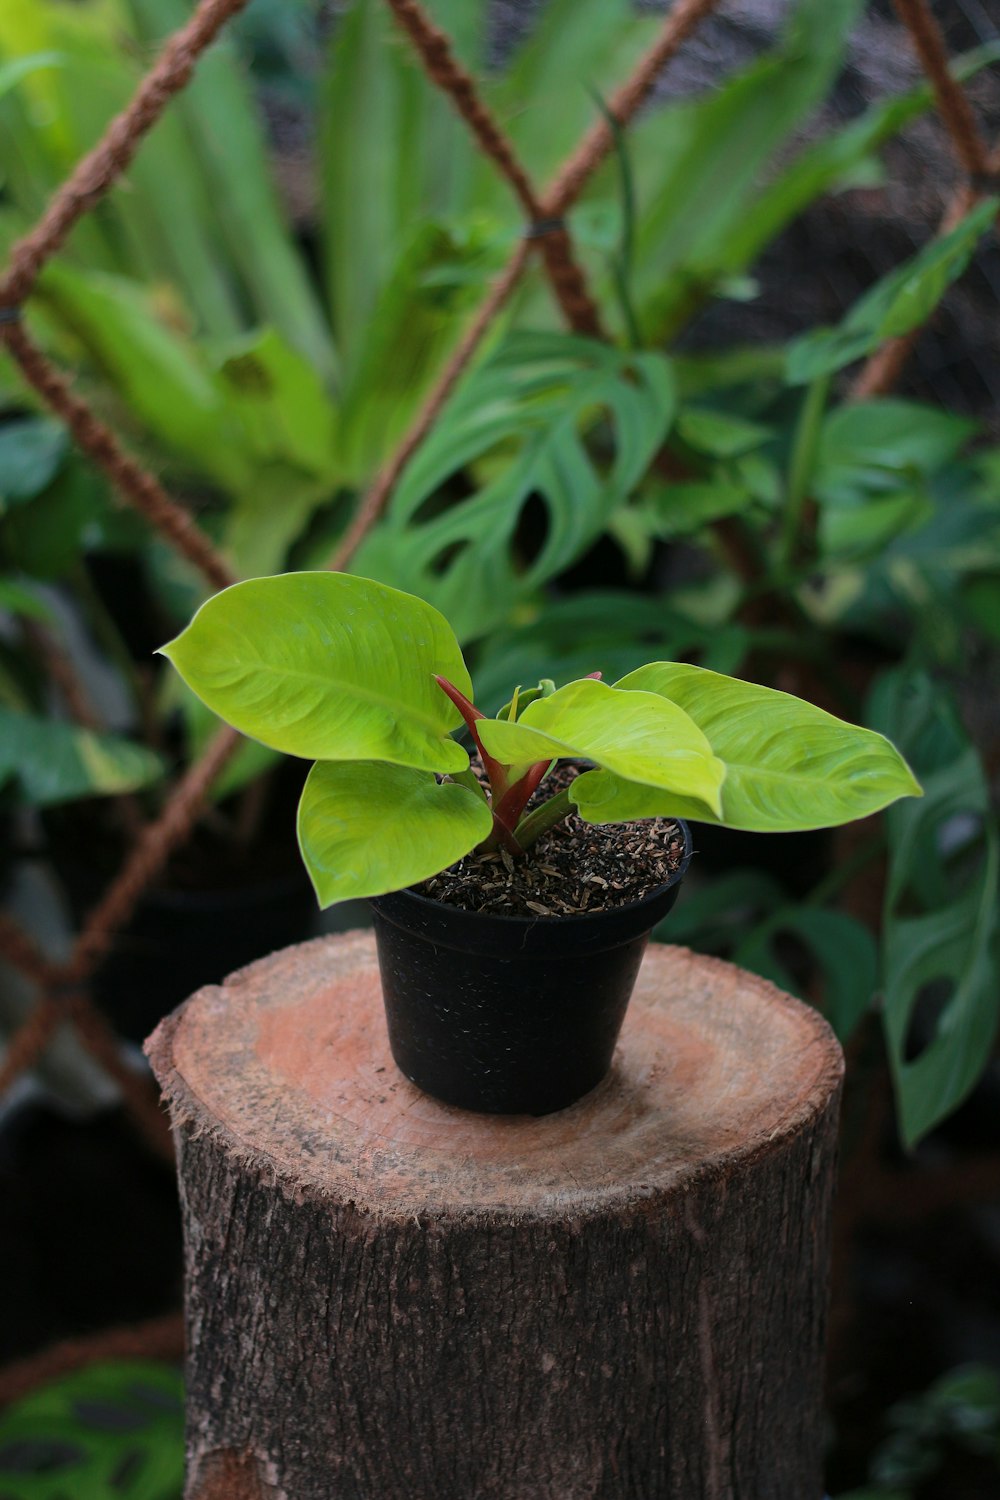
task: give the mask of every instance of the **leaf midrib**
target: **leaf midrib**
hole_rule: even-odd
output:
[[[261,659],[256,669],[265,675],[286,679],[293,678],[301,681],[318,683],[332,690],[344,692],[392,712],[398,717],[401,709],[400,700],[388,698],[372,689],[359,686],[355,683],[345,683],[341,679],[295,667],[276,667]],[[405,704],[404,711],[409,718],[430,729],[439,737],[446,738],[450,733],[429,716]]]

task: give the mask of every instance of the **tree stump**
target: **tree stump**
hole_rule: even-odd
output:
[[[173,1116],[185,1219],[188,1353],[188,1500],[806,1500],[820,1499],[821,1385],[831,1195],[842,1056],[833,1035],[817,1013],[736,967],[673,947],[649,948],[610,1078],[574,1107],[543,1118],[479,1116],[436,1104],[400,1076],[388,1054],[373,939],[355,932],[285,950],[201,991],[156,1030],[147,1047]]]

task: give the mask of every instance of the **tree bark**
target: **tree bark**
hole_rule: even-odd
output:
[[[397,1073],[388,1053],[372,939],[361,932],[288,949],[198,993],[156,1031],[147,1048],[173,1115],[186,1229],[188,1364],[188,1500],[820,1500],[821,1386],[831,1194],[842,1061],[838,1045],[820,1016],[753,975],[681,949],[653,946],[645,959],[611,1076],[575,1107],[543,1118],[479,1116],[436,1104]]]

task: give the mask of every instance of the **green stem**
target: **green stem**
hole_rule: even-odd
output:
[[[793,566],[799,539],[805,503],[814,474],[816,457],[831,379],[830,374],[816,377],[807,389],[794,436],[790,459],[786,499],[779,553],[779,567],[783,574]]]
[[[521,820],[514,832],[518,843],[524,851],[535,843],[540,836],[574,811],[574,805],[569,797],[570,788],[564,788]]]

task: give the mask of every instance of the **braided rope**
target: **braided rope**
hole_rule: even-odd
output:
[[[27,382],[66,425],[79,447],[102,468],[120,496],[143,516],[219,590],[236,581],[233,573],[194,522],[190,515],[167,494],[157,480],[123,449],[116,435],[73,390],[69,381],[33,343],[20,321],[0,325],[0,344],[6,345]]]
[[[101,899],[86,918],[69,961],[61,973],[66,982],[76,982],[87,976],[112,943],[115,935],[129,920],[142,893],[163,867],[172,852],[189,834],[213,782],[241,743],[239,733],[227,727],[222,727],[202,755],[179,781],[158,819],[144,830],[119,873]]]
[[[613,95],[608,106],[608,112],[621,127],[626,126],[650,96],[662,70],[700,23],[718,7],[720,0],[678,0],[669,13],[659,33],[630,76]],[[547,215],[560,216],[575,202],[589,179],[615,147],[615,133],[608,120],[602,118],[595,122],[556,175],[543,199]]]
[[[181,1313],[170,1313],[131,1326],[115,1328],[86,1337],[63,1341],[39,1353],[10,1364],[0,1372],[0,1408],[7,1406],[36,1388],[98,1361],[133,1359],[146,1359],[179,1362],[184,1355],[184,1325]]]
[[[925,323],[905,334],[891,338],[868,358],[852,382],[846,398],[851,401],[861,401],[888,394],[896,387],[924,328]],[[951,231],[985,194],[983,189],[965,184],[955,191],[934,234],[937,239]],[[1000,147],[990,160],[990,171],[1000,170]]]
[[[19,1028],[8,1041],[0,1070],[0,1095],[4,1094],[22,1074],[32,1069],[37,1065],[62,1021],[66,1019],[68,999],[43,994]]]
[[[456,58],[448,36],[434,25],[417,0],[385,0],[422,61],[429,79],[450,98],[457,112],[465,120],[481,148],[514,191],[532,226],[543,225],[548,215],[509,138],[505,135],[479,94],[474,79]],[[589,294],[583,273],[574,256],[571,240],[564,226],[556,222],[537,235],[537,242],[558,301],[572,330],[594,338],[605,337],[596,303]]]
[[[187,84],[199,56],[215,38],[224,24],[247,5],[248,0],[201,0],[191,20],[168,40],[152,69],[145,76],[127,108],[113,120],[96,146],[83,157],[65,183],[57,190],[38,224],[11,248],[7,271],[0,280],[0,307],[18,307],[30,293],[43,266],[61,246],[78,220],[95,206],[129,166],[143,138],[160,118],[169,101]]]
[[[81,991],[71,996],[66,1008],[67,1019],[71,1020],[87,1050],[102,1069],[117,1085],[130,1116],[151,1149],[167,1162],[174,1162],[173,1144],[166,1117],[160,1106],[158,1091],[150,1078],[128,1066],[122,1059],[116,1034],[107,1022],[97,1012]]]
[[[364,498],[328,566],[338,571],[347,565],[360,544],[385,511],[402,471],[429,431],[452,389],[473,357],[497,312],[511,295],[528,261],[524,242],[517,247],[415,421],[407,431],[394,454]],[[625,84],[615,93],[609,110],[620,125],[627,124],[650,93],[662,69],[698,24],[716,8],[720,0],[680,0],[666,19],[658,35]],[[615,145],[615,134],[607,120],[601,120],[587,133],[578,149],[572,153],[541,200],[534,200],[530,210],[536,222],[559,220]],[[572,265],[568,236],[560,246],[558,227],[541,238],[542,250],[555,239],[555,247],[546,257],[546,267],[560,296],[572,298],[573,288],[560,280],[566,262]],[[414,20],[420,13],[413,0],[387,0],[402,22],[404,13],[408,24],[433,29],[429,21]],[[477,113],[478,126],[469,120],[474,129],[486,128]],[[589,328],[582,330],[600,338],[601,332]],[[500,165],[492,150],[490,157]]]
[[[972,180],[989,173],[989,149],[979,130],[975,116],[965,91],[950,71],[948,54],[943,36],[926,0],[894,0],[895,10],[909,32],[923,69],[932,85],[939,115],[946,128],[961,166]]]
[[[117,438],[72,390],[70,384],[31,342],[16,315],[48,259],[58,251],[74,226],[114,185],[170,101],[187,83],[198,57],[247,0],[200,0],[192,19],[169,40],[127,107],[54,195],[38,224],[14,246],[0,285],[0,311],[10,309],[14,317],[0,321],[0,334],[29,384],[66,423],[77,442],[108,474],[119,493],[217,588],[235,581],[226,564],[187,514],[123,448]],[[84,924],[68,964],[51,964],[15,922],[0,914],[0,955],[43,988],[33,1012],[10,1042],[0,1073],[0,1091],[40,1057],[59,1024],[70,1019],[88,1048],[122,1087],[130,1112],[154,1148],[166,1154],[164,1121],[145,1084],[121,1062],[113,1033],[74,985],[87,978],[172,850],[189,834],[209,787],[240,741],[232,731],[223,730],[178,784],[157,821],[144,831],[126,863]],[[430,79],[449,96],[536,225],[545,224],[537,243],[557,297],[572,328],[600,337],[600,321],[560,219],[614,147],[614,131],[605,119],[592,125],[541,197],[453,53],[449,39],[431,23],[415,0],[386,0],[418,50]],[[332,565],[341,567],[382,512],[401,471],[426,435],[494,320],[516,287],[530,257],[531,242],[522,240],[508,261],[416,419],[362,503]],[[976,182],[1000,168],[996,155],[988,159],[966,96],[948,72],[944,43],[925,0],[895,0],[938,98],[939,111],[972,184],[954,197],[940,233],[982,195]],[[137,1355],[177,1358],[184,1338],[179,1317],[174,1316],[68,1343],[10,1368],[0,1378],[0,1403],[95,1358]],[[677,0],[651,47],[609,102],[611,116],[624,127],[647,100],[663,67],[719,0]],[[868,362],[852,394],[886,387],[897,375],[915,336],[891,341]]]
[[[364,497],[349,527],[342,538],[328,566],[335,572],[346,567],[361,542],[381,516],[404,468],[433,425],[452,390],[467,367],[495,318],[515,290],[528,259],[530,251],[528,241],[521,239],[504,270],[496,280],[427,399],[389,461]]]
[[[6,913],[0,911],[0,958],[26,978],[42,986],[51,981],[56,972],[55,966],[43,955],[35,942],[22,927]]]

